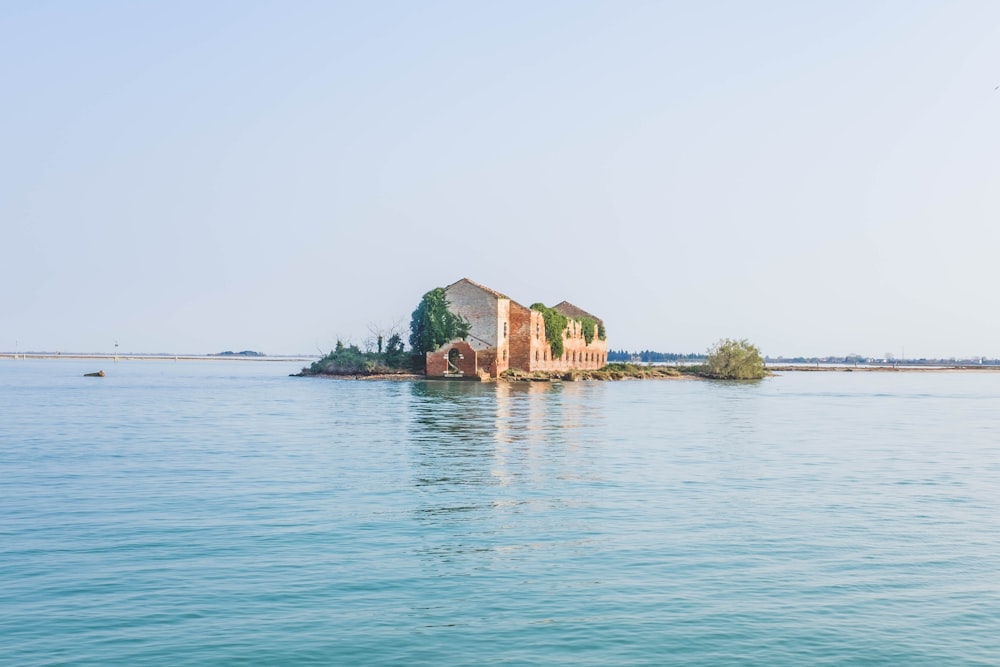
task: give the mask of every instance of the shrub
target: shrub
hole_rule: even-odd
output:
[[[744,380],[765,378],[766,373],[764,362],[758,348],[744,339],[737,341],[726,338],[721,340],[708,350],[707,356],[708,368],[707,375],[714,378]]]
[[[342,375],[361,374],[366,372],[367,363],[369,360],[368,356],[355,345],[345,346],[342,341],[338,340],[335,349],[310,366],[309,373],[316,374]]]
[[[368,375],[384,373],[397,373],[403,370],[410,370],[411,360],[398,334],[390,337],[388,346],[383,353],[369,352],[363,351],[353,344],[345,346],[343,342],[338,339],[335,349],[308,367],[302,369],[301,375],[334,375],[338,376],[361,375]]]

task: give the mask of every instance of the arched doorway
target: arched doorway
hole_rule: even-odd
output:
[[[447,372],[460,374],[462,373],[461,364],[463,357],[459,350],[453,347],[448,354],[448,367]]]
[[[444,346],[433,352],[426,353],[426,372],[428,377],[434,377],[473,378],[477,377],[477,353],[466,341],[455,341]]]

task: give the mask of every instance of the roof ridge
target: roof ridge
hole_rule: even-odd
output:
[[[445,289],[452,287],[457,284],[463,282],[467,283],[491,294],[497,297],[510,300],[511,298],[493,289],[467,278],[462,278],[447,286]]]
[[[566,300],[563,301],[552,307],[552,308],[573,319],[578,319],[581,317],[587,317],[602,323],[602,319]]]

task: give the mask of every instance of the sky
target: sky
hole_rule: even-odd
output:
[[[201,353],[248,349],[276,355],[327,352],[338,339],[361,344],[373,326],[403,328],[424,292],[468,276],[523,303],[570,301],[605,320],[610,347],[698,353],[721,338],[747,338],[769,356],[847,355],[925,357],[1000,356],[997,255],[1000,233],[1000,3],[991,1],[525,2],[47,2],[0,2],[0,351],[130,352]]]

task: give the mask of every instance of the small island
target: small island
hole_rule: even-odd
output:
[[[206,356],[223,357],[264,357],[268,355],[261,352],[249,350],[246,350],[238,352],[228,350],[226,351],[208,355]]]
[[[334,350],[295,375],[364,378],[414,378],[495,381],[614,380],[694,377],[749,380],[767,376],[760,350],[746,341],[722,340],[709,351],[706,364],[685,367],[608,363],[607,329],[602,319],[566,301],[550,307],[538,302],[527,308],[499,292],[465,278],[445,287],[436,288],[425,293],[411,317],[408,351],[398,330],[376,330],[365,350],[338,340]]]

